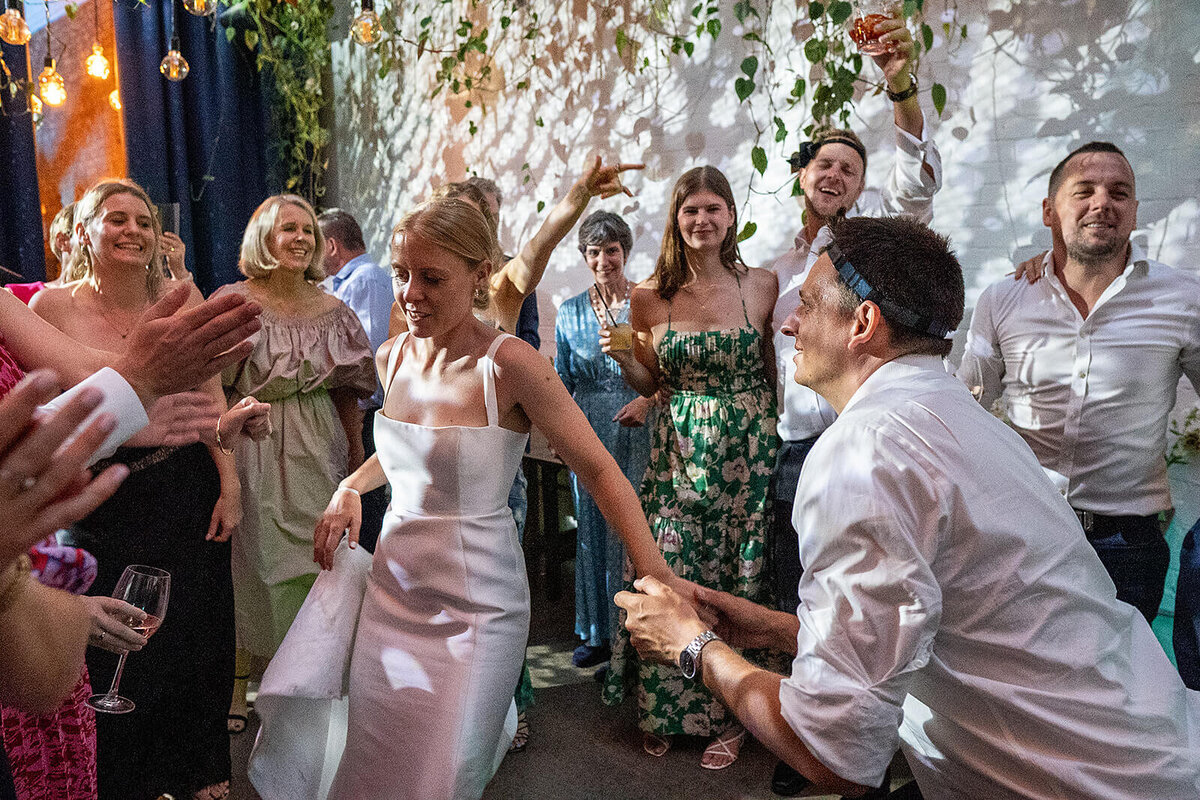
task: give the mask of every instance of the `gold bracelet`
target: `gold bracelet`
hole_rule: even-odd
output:
[[[25,585],[31,570],[31,562],[28,554],[22,554],[6,569],[3,579],[3,588],[0,588],[0,614],[7,612],[16,601]]]
[[[218,419],[216,425],[216,443],[220,452],[225,455],[233,455],[235,452],[233,448],[227,449],[224,446],[221,439],[220,424],[223,414],[218,416]]]

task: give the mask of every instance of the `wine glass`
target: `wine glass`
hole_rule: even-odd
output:
[[[166,613],[170,587],[170,574],[163,570],[143,565],[131,565],[126,567],[111,596],[128,603],[144,611],[147,616],[140,621],[132,618],[126,620],[127,626],[148,639],[161,625]],[[86,702],[98,712],[122,714],[135,710],[134,702],[117,694],[128,651],[124,651],[120,656],[108,693],[91,695]]]

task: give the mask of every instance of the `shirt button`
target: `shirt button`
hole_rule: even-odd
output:
[[[1087,377],[1087,372],[1082,370],[1081,370],[1078,375],[1079,379],[1083,379]]]

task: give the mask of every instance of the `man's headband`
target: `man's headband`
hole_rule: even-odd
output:
[[[943,339],[951,339],[956,328],[942,321],[918,313],[890,299],[874,288],[854,267],[849,260],[835,244],[830,244],[825,251],[832,262],[841,280],[853,294],[862,301],[871,301],[879,307],[885,317],[896,323],[921,333]]]
[[[862,160],[865,168],[867,158],[864,146],[860,143],[847,137],[837,136],[827,137],[816,141],[807,141],[802,143],[798,152],[791,155],[788,160],[794,170],[798,170],[807,166],[816,155],[820,148],[827,144],[836,143],[844,144],[857,152]]]

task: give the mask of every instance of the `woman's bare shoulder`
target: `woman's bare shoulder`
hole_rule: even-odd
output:
[[[78,312],[78,291],[83,288],[83,281],[78,281],[58,286],[47,286],[35,294],[30,300],[29,308],[44,319],[58,327],[65,314]]]

